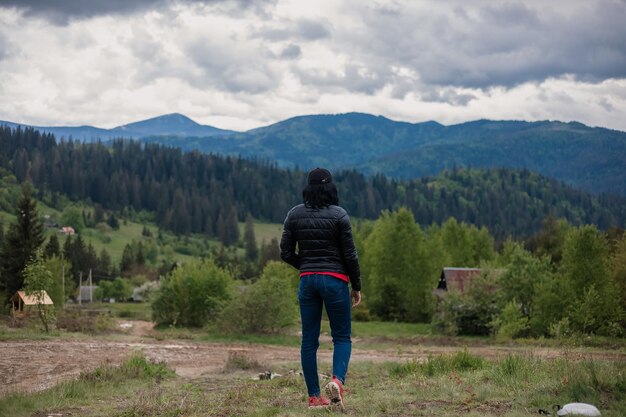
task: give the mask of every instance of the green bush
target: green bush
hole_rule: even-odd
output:
[[[121,382],[130,379],[152,379],[161,380],[174,375],[174,372],[163,362],[158,362],[148,359],[141,353],[135,353],[118,367],[110,364],[104,364],[91,371],[81,373],[77,382],[93,383],[114,382]]]
[[[528,317],[524,316],[521,310],[519,303],[518,304],[515,298],[507,304],[506,305],[499,315],[494,321],[494,327],[496,330],[496,335],[499,340],[508,340],[525,335],[529,328],[529,321]]]
[[[494,371],[494,375],[498,376],[502,379],[518,377],[525,377],[529,375],[530,360],[524,358],[518,355],[513,355],[509,354],[503,359],[499,361]]]
[[[99,300],[109,299],[113,299],[117,301],[123,301],[128,299],[132,295],[133,287],[129,279],[118,277],[116,279],[111,281],[105,280],[101,280],[98,287],[95,292],[95,298]]]
[[[265,267],[261,276],[254,284],[242,287],[230,304],[221,313],[218,323],[218,329],[231,334],[254,333],[258,334],[269,333],[277,333],[296,322],[297,313],[296,295],[289,284],[290,280],[294,279],[294,270],[288,265],[271,260]]]
[[[465,349],[451,356],[430,356],[426,361],[422,362],[415,360],[399,365],[395,365],[390,372],[392,376],[400,377],[404,377],[416,374],[423,375],[429,377],[455,372],[461,372],[478,370],[484,368],[486,363],[483,358],[471,354]]]
[[[352,319],[355,321],[364,322],[368,322],[372,320],[371,314],[369,309],[365,303],[361,301],[361,303],[357,308],[353,308],[352,311]]]
[[[440,304],[438,313],[433,319],[433,324],[435,328],[447,334],[456,335],[490,335],[493,331],[494,319],[499,314],[498,301],[498,271],[485,269],[471,281],[469,288],[462,294],[456,290],[449,291]]]
[[[224,305],[231,297],[231,286],[233,279],[228,272],[218,267],[211,261],[201,261],[183,265],[174,270],[170,276],[162,279],[160,288],[155,293],[151,304],[153,320],[159,325],[202,327],[215,318]]]
[[[108,314],[90,314],[81,310],[64,310],[60,312],[56,322],[56,327],[70,332],[78,332],[92,334],[104,334],[112,332],[115,328],[115,323],[112,317]]]

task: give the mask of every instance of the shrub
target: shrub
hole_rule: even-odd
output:
[[[135,289],[133,292],[133,297],[141,297],[141,301],[148,301],[159,288],[159,281],[148,281]],[[133,300],[136,301],[138,300]]]
[[[361,303],[357,308],[353,308],[352,311],[352,319],[355,321],[364,322],[368,322],[372,320],[372,319],[369,308],[368,309],[367,305],[362,302]]]
[[[111,364],[104,364],[91,371],[81,373],[78,380],[80,382],[92,383],[111,382],[121,382],[130,379],[152,379],[161,380],[167,377],[171,377],[175,373],[163,362],[158,362],[148,359],[141,353],[134,353],[127,360],[118,367]]]
[[[476,335],[490,335],[493,330],[494,318],[499,314],[497,289],[498,273],[494,270],[485,270],[472,280],[469,288],[462,294],[455,290],[449,291],[440,305],[439,311],[433,320],[433,326],[447,334]]]
[[[163,325],[201,327],[215,318],[225,303],[230,299],[232,278],[228,272],[218,267],[211,261],[202,261],[183,265],[174,270],[170,276],[162,279],[160,289],[155,292],[151,305],[153,318],[157,325]]]
[[[96,299],[102,300],[105,299],[113,299],[119,301],[127,300],[132,294],[133,287],[131,283],[128,279],[117,277],[114,281],[101,280],[95,294]]]
[[[499,340],[507,340],[522,336],[527,332],[530,326],[528,317],[524,316],[518,303],[514,299],[508,303],[500,313],[500,314],[494,321],[494,327],[496,330],[496,335]]]
[[[277,333],[284,328],[291,325],[295,322],[297,315],[296,296],[288,282],[294,278],[294,271],[290,266],[271,260],[266,266],[261,276],[254,284],[242,287],[231,303],[223,310],[217,325],[223,331],[234,334],[249,333]]]
[[[108,333],[114,330],[115,323],[111,316],[107,314],[88,314],[85,312],[78,310],[64,310],[59,315],[56,322],[56,327],[71,332],[77,332],[93,334],[97,334]]]
[[[395,365],[390,372],[392,376],[403,377],[416,374],[419,374],[430,377],[455,372],[475,371],[484,368],[486,363],[483,358],[471,354],[465,349],[451,356],[429,356],[427,360],[423,362],[415,360],[399,365]]]
[[[236,351],[229,351],[227,361],[224,366],[224,371],[243,370],[262,370],[266,368],[256,360],[244,352]]]

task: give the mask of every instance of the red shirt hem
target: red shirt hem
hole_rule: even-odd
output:
[[[333,272],[301,272],[299,277],[316,274],[329,275],[347,282],[349,282],[349,276],[344,274]]]

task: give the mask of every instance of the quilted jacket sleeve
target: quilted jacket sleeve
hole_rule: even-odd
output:
[[[339,226],[339,236],[341,244],[342,256],[347,268],[351,284],[353,290],[357,291],[361,291],[361,282],[359,261],[357,252],[353,238],[351,224],[347,212],[340,217],[338,222]]]
[[[293,232],[293,228],[290,220],[291,210],[285,219],[284,224],[283,231],[280,244],[280,253],[281,259],[291,265],[296,269],[300,269],[300,259],[299,255],[295,252],[296,248],[296,242],[295,237]]]

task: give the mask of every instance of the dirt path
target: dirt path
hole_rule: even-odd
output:
[[[47,389],[64,380],[70,379],[105,362],[119,364],[136,351],[142,352],[149,358],[165,362],[184,378],[197,378],[222,373],[230,352],[239,352],[271,369],[280,364],[299,362],[299,348],[263,345],[186,342],[178,340],[172,341],[156,341],[142,337],[151,331],[151,327],[140,323],[125,341],[108,341],[102,338],[90,340],[0,341],[0,397],[15,392],[32,392]],[[403,346],[403,350],[369,350],[359,349],[358,342],[354,344],[352,361],[400,361],[412,359],[422,360],[431,355],[457,352],[461,348],[446,346],[423,346],[417,345]],[[529,354],[546,358],[556,358],[564,355],[563,350],[538,348],[517,348],[481,346],[469,348],[470,353],[488,358],[502,357],[512,352]],[[585,353],[584,357],[609,360],[626,360],[626,353],[603,351],[598,353]],[[322,363],[331,363],[333,351],[320,349],[319,358]],[[583,358],[582,353],[568,352],[575,359]]]

